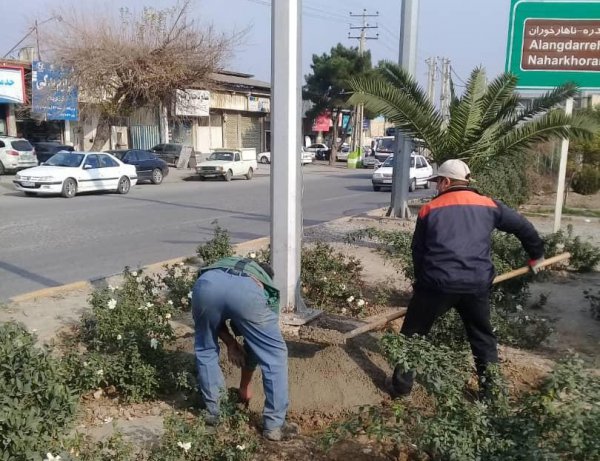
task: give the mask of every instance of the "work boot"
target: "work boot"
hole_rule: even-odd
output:
[[[215,415],[208,413],[207,413],[203,415],[203,417],[204,421],[207,426],[216,426],[218,425],[220,421],[220,417],[219,415]]]
[[[291,422],[284,422],[283,426],[274,429],[268,430],[263,430],[263,437],[268,440],[277,442],[298,436],[300,432],[299,426],[295,423]]]
[[[397,364],[392,375],[389,391],[391,396],[394,398],[398,398],[402,397],[407,396],[411,393],[414,381],[414,372],[410,371],[404,372],[402,368]]]

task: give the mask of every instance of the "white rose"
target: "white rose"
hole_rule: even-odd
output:
[[[120,335],[117,335],[117,340],[122,340],[122,335],[118,334]]]
[[[167,304],[171,306],[173,306],[173,301],[172,300],[168,300]]]
[[[189,299],[192,299],[192,291],[189,291],[189,292],[187,296]]]
[[[256,253],[252,252],[249,254],[249,256],[250,258],[255,259],[256,257]]]
[[[357,302],[357,306],[360,307],[364,306],[365,305],[365,301],[361,299],[360,298]]]
[[[108,309],[111,310],[115,309],[116,305],[117,305],[117,301],[114,299],[110,299],[108,302]]]
[[[177,444],[177,446],[178,446],[184,450],[186,452],[190,450],[191,446],[191,442],[183,442],[179,441]]]
[[[100,369],[98,370],[97,370],[96,374],[99,376],[103,376],[103,371],[104,370]]]
[[[167,320],[171,318],[171,314],[169,313],[168,312],[165,316],[165,320],[166,318]]]
[[[157,349],[158,345],[158,340],[154,338],[153,337],[150,341],[150,347],[153,349]]]
[[[342,308],[341,310],[342,314],[346,314],[347,313],[347,309],[346,308]]]
[[[137,277],[138,274],[137,271],[133,271],[132,273],[131,271],[131,276],[136,277]]]
[[[236,445],[236,449],[237,449],[241,451],[245,450],[246,446],[245,448],[245,445]]]
[[[44,461],[60,461],[61,459],[60,455],[54,456],[53,457],[52,453],[47,453],[45,458]]]
[[[348,303],[352,303],[354,300],[355,299],[354,296],[350,296],[350,297],[346,299],[347,304]]]

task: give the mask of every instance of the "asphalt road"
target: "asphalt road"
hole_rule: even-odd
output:
[[[13,190],[10,176],[0,177],[0,237],[0,300],[38,289],[114,274],[126,266],[135,267],[195,253],[196,245],[212,237],[214,220],[228,230],[235,242],[263,237],[269,234],[269,174],[263,171],[252,180],[235,180],[231,182],[186,180],[183,173],[177,170],[159,186],[144,184],[134,186],[128,195],[104,194],[81,195],[71,199],[56,197],[27,197]],[[390,192],[372,192],[370,180],[371,170],[351,170],[313,165],[304,166],[303,219],[306,226],[388,205]],[[419,189],[410,197],[426,195],[432,192]]]

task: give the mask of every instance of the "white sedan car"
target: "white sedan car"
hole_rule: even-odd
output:
[[[300,154],[301,165],[304,165],[309,163],[313,163],[314,156],[312,152],[308,151],[304,148],[302,148]],[[271,152],[263,152],[258,154],[257,153],[257,158],[260,163],[264,164],[271,163]]]
[[[423,186],[429,189],[429,182],[426,180],[433,175],[433,169],[423,156],[415,154],[411,154],[410,173],[409,191],[413,192],[417,186]],[[393,174],[393,156],[389,156],[381,166],[374,171],[372,178],[373,191],[379,191],[384,187],[391,187]]]
[[[13,181],[16,189],[23,192],[27,195],[59,194],[67,198],[72,198],[79,192],[108,190],[124,194],[128,193],[132,185],[137,184],[137,175],[135,166],[123,163],[113,156],[107,153],[85,152],[59,152],[42,165],[20,171]]]

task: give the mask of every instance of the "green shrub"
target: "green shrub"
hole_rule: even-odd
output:
[[[201,260],[203,266],[208,266],[225,257],[232,256],[234,252],[230,237],[228,231],[217,224],[214,229],[214,234],[213,238],[198,246],[197,251],[197,255]]]
[[[182,364],[181,360],[167,348],[175,339],[174,331],[169,320],[174,312],[173,303],[158,296],[157,281],[138,272],[125,269],[123,286],[116,288],[110,287],[94,291],[90,298],[91,312],[83,317],[78,339],[85,345],[85,351],[74,350],[64,359],[71,372],[71,383],[83,391],[103,387],[114,386],[126,401],[138,401],[155,398],[158,392],[176,389],[183,385],[187,388],[188,376],[193,373],[188,365],[178,369]]]
[[[314,306],[331,312],[344,314],[349,313],[356,316],[361,315],[365,309],[366,304],[362,296],[362,268],[359,260],[352,257],[347,257],[327,244],[319,242],[312,246],[303,248],[301,256],[301,277],[303,292],[307,300]]]
[[[249,426],[248,415],[238,409],[237,398],[237,390],[229,391],[227,398],[223,398],[220,405],[221,415],[219,426],[214,430],[210,430],[206,427],[202,418],[186,419],[175,414],[165,420],[165,432],[158,446],[151,451],[148,461],[174,461],[197,460],[234,461],[243,461],[251,459],[258,447],[256,435]]]
[[[340,439],[362,434],[394,442],[397,446],[393,451],[410,452],[412,459],[430,459],[434,461],[517,460],[600,460],[600,450],[600,376],[584,368],[582,361],[574,357],[559,363],[539,388],[509,399],[505,382],[496,366],[490,367],[487,377],[490,388],[487,400],[474,400],[465,397],[466,382],[473,372],[468,353],[446,346],[436,346],[421,338],[408,339],[400,335],[386,335],[382,340],[382,347],[390,365],[399,364],[405,370],[415,370],[415,382],[422,385],[432,402],[423,408],[422,398],[418,405],[411,405],[410,401],[396,401],[389,407],[366,407],[348,421],[330,428],[325,436],[328,447]]]
[[[528,185],[527,170],[529,157],[524,155],[520,156],[502,156],[495,158],[479,168],[472,171],[472,174],[476,181],[474,185],[481,193],[502,201],[511,207],[516,207],[524,203],[528,200],[530,193]]]
[[[191,301],[189,296],[196,281],[197,277],[197,272],[181,263],[170,266],[164,265],[164,274],[158,276],[157,282],[160,286],[164,286],[167,303],[170,303],[176,309],[187,311],[191,310]]]
[[[584,195],[592,195],[596,193],[600,190],[600,168],[597,166],[585,165],[580,171],[576,173],[571,183],[571,186],[574,192]]]
[[[571,257],[569,261],[569,267],[578,272],[589,272],[594,270],[600,263],[600,248],[588,241],[584,241],[578,236],[573,236],[573,229],[572,225],[568,225],[566,233],[561,230],[553,234],[549,234],[544,237],[545,243],[545,254],[547,258],[563,252],[567,252],[571,253]]]
[[[12,323],[0,324],[0,460],[39,460],[53,439],[60,437],[68,428],[75,414],[77,406],[77,394],[68,386],[64,370],[59,361],[50,356],[49,351],[36,345],[36,338],[27,332],[22,326]]]

